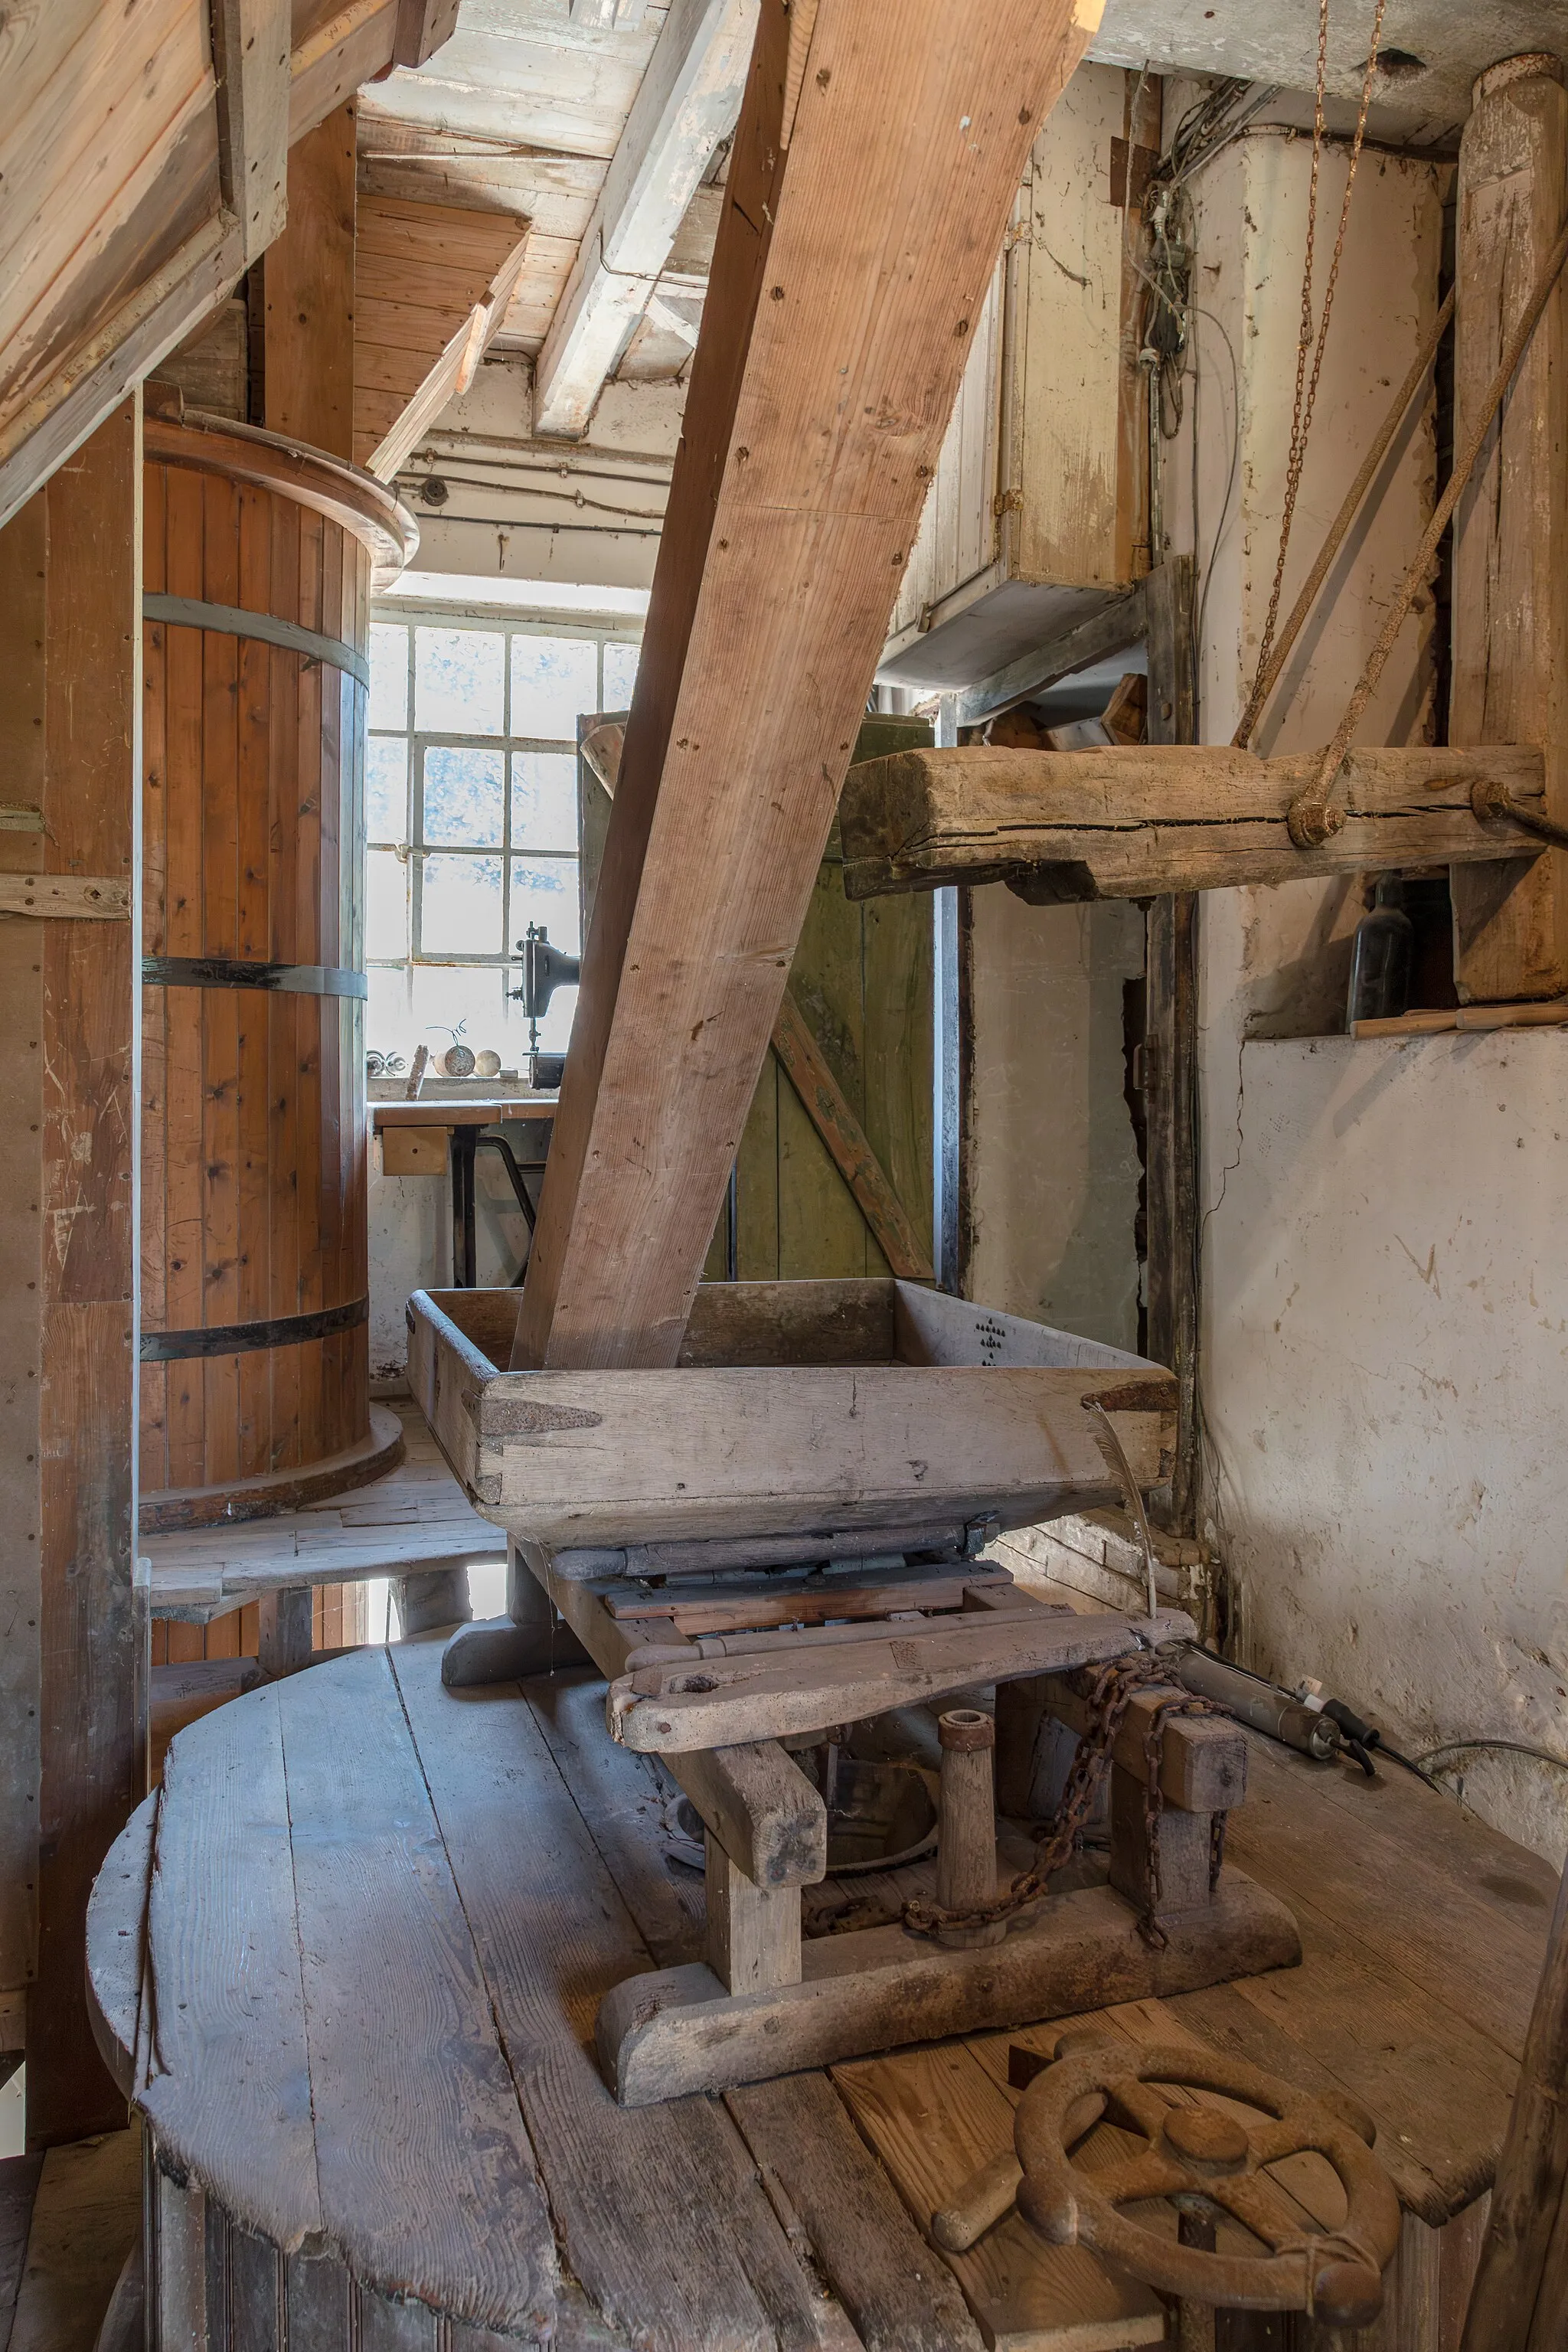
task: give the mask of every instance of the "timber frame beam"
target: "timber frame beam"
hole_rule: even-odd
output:
[[[1140,745],[1068,752],[985,747],[910,750],[850,770],[841,808],[847,895],[855,898],[1005,879],[1031,902],[1144,897],[1426,863],[1475,864],[1539,856],[1542,840],[1510,816],[1479,817],[1470,798],[1476,787],[1500,783],[1524,812],[1544,814],[1545,764],[1542,751],[1517,747],[1355,749],[1340,781],[1349,818],[1342,831],[1313,849],[1299,849],[1289,835],[1287,811],[1319,763],[1315,753],[1266,759],[1226,746]]]
[[[52,0],[7,22],[5,124],[0,126],[0,176],[16,214],[34,222],[13,257],[0,300],[0,528],[148,374],[202,324],[284,226],[288,150],[367,81],[395,65],[422,64],[454,30],[458,0],[351,0],[293,49],[289,0],[198,0],[174,17],[138,7],[106,11],[99,0]],[[40,123],[68,126],[41,142]]]
[[[541,435],[579,437],[586,431],[598,394],[652,297],[685,212],[720,142],[734,130],[756,30],[759,0],[674,0],[623,132],[536,365],[534,429]]]
[[[1082,55],[1089,26],[1072,0],[898,0],[873,11],[852,0],[820,0],[815,11],[764,0],[730,173],[607,844],[513,1360],[561,1368],[673,1363],[775,1018],[905,565],[1030,142]]]

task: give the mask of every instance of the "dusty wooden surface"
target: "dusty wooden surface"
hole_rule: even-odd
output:
[[[1060,2025],[953,2042],[653,2109],[617,2110],[589,2054],[599,1997],[627,1974],[699,1957],[703,1931],[700,1877],[666,1861],[658,1831],[667,1795],[653,1761],[613,1748],[603,1733],[604,1685],[584,1673],[467,1694],[442,1690],[437,1641],[363,1652],[224,1707],[175,1742],[158,1825],[152,1941],[157,2032],[142,2036],[143,2102],[161,2146],[241,2222],[292,2247],[323,2224],[369,2288],[419,2295],[466,2325],[531,2335],[553,2308],[568,2340],[677,2348],[860,2344],[894,2352],[1031,2342],[1090,2351],[1159,2338],[1152,2301],[1078,2251],[1044,2248],[1010,2220],[951,2264],[924,2238],[932,2209],[1009,2137],[1008,2042],[1047,2047]],[[1340,2084],[1370,2108],[1408,2214],[1381,2352],[1436,2352],[1440,2282],[1464,2270],[1450,2220],[1486,2190],[1503,2130],[1555,1890],[1549,1869],[1400,1774],[1372,1782],[1250,1739],[1248,1802],[1231,1828],[1237,1859],[1291,1906],[1307,1948],[1304,1966],[1217,1990],[1100,2013],[1106,2031],[1142,2042],[1200,2036],[1321,2088]],[[136,1867],[94,1912],[97,1958],[137,1907]],[[109,1956],[100,1991],[130,2032],[124,1980]],[[1322,2188],[1286,2168],[1282,2190],[1310,2214]]]

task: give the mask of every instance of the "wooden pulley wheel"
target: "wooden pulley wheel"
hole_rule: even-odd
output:
[[[1051,2243],[1082,2242],[1136,2278],[1183,2301],[1223,2308],[1306,2311],[1335,2326],[1363,2326],[1376,2319],[1383,2302],[1382,2273],[1398,2244],[1401,2214],[1394,2188],[1363,2137],[1328,2106],[1240,2058],[1175,2044],[1134,2050],[1106,2045],[1058,2060],[1030,2083],[1016,2113],[1015,2141],[1023,2178],[1017,2192],[1017,2210]],[[1260,2168],[1301,2152],[1316,2152],[1334,2169],[1347,2199],[1346,2220],[1336,2231],[1307,2233],[1292,2223]],[[1257,2257],[1182,2244],[1122,2215],[1121,2207],[1152,2199],[1172,2199],[1184,2212],[1231,2217],[1269,2249]],[[1119,2164],[1090,2173],[1077,2167],[1068,2150],[1096,2111],[1148,2143]],[[1249,2124],[1219,2108],[1170,2104],[1158,2086],[1212,2091],[1262,2112]]]

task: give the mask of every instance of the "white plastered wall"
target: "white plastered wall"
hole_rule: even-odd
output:
[[[996,884],[973,892],[971,944],[972,1071],[966,1108],[970,1239],[965,1290],[974,1300],[1129,1349],[1138,1346],[1138,1270],[1134,1242],[1139,1178],[1138,1150],[1123,1089],[1123,991],[1143,970],[1143,916],[1131,902],[1035,908]]]
[[[1470,1734],[1521,1739],[1568,1754],[1568,1484],[1562,1430],[1568,1282],[1559,1210],[1568,1124],[1568,1036],[1560,1032],[1356,1044],[1326,1032],[1342,1014],[1347,940],[1362,908],[1353,887],[1308,883],[1206,895],[1202,912],[1202,1089],[1205,1226],[1202,1383],[1213,1511],[1236,1586],[1242,1658],[1287,1680],[1311,1674],[1416,1749]],[[1240,142],[1204,175],[1200,207],[1197,554],[1208,566],[1202,646],[1204,740],[1228,740],[1255,661],[1279,539],[1297,333],[1310,144],[1259,137]],[[1363,160],[1295,533],[1285,608],[1434,312],[1437,289],[1442,173],[1430,164],[1371,155]],[[1431,507],[1433,457],[1429,411],[1390,458],[1375,509],[1347,548],[1258,747],[1289,751],[1328,740]],[[1568,1777],[1517,1758],[1476,1756],[1465,1769],[1467,1799],[1498,1825],[1560,1863],[1568,1835]],[[1364,741],[1418,742],[1431,723],[1430,601],[1424,595],[1362,732]],[[1189,442],[1167,465],[1177,545],[1192,544]],[[1342,150],[1326,170],[1319,254],[1331,243],[1343,183]],[[1237,415],[1225,335],[1237,353],[1239,423],[1231,503],[1220,522]]]

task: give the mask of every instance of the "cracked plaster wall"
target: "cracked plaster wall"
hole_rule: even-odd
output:
[[[1362,908],[1350,885],[1309,883],[1205,896],[1202,918],[1204,1297],[1202,1386],[1210,1451],[1208,1490],[1237,1587],[1242,1658],[1286,1680],[1312,1674],[1416,1748],[1470,1733],[1520,1738],[1568,1753],[1568,1499],[1561,1425],[1568,1319],[1568,1258],[1557,1242],[1568,1108],[1568,1035],[1522,1033],[1359,1045],[1323,1032],[1342,1021],[1349,938]],[[1262,137],[1242,141],[1201,180],[1197,549],[1210,565],[1202,646],[1204,740],[1229,740],[1254,663],[1278,543],[1296,349],[1309,147]],[[1436,302],[1442,170],[1413,160],[1363,162],[1299,513],[1285,610]],[[1431,507],[1434,460],[1429,411],[1391,457],[1374,520],[1354,535],[1258,747],[1291,751],[1327,740]],[[1494,1823],[1559,1863],[1568,1838],[1568,1778],[1521,1759],[1476,1758],[1466,1773],[1466,1796]],[[1362,733],[1365,741],[1417,742],[1429,730],[1431,604],[1422,600]],[[1169,462],[1178,544],[1193,544],[1188,440]],[[1321,199],[1331,240],[1344,174],[1338,156]],[[1234,492],[1220,521],[1238,405]],[[1236,395],[1223,335],[1237,353]]]

